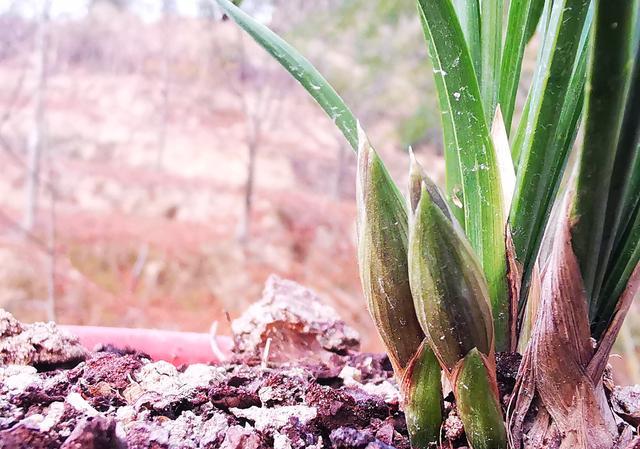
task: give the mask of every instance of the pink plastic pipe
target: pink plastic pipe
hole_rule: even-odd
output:
[[[233,344],[231,337],[221,336],[212,337],[210,334],[202,333],[170,331],[151,329],[120,328],[88,326],[61,325],[59,327],[78,337],[82,345],[92,351],[98,344],[111,344],[118,348],[132,348],[148,354],[153,360],[163,360],[178,366],[183,364],[204,363],[215,363],[222,362],[221,357],[227,358],[230,354]],[[214,338],[218,346],[215,352],[212,346],[212,338]]]

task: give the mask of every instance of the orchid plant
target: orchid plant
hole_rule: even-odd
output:
[[[429,448],[441,442],[444,388],[451,388],[469,445],[474,449],[502,449],[508,447],[612,448],[630,433],[620,427],[606,399],[602,378],[612,346],[640,285],[640,37],[639,0],[417,0],[417,17],[424,31],[438,93],[445,147],[446,189],[438,189],[412,155],[406,196],[396,185],[352,112],[321,74],[289,44],[227,0],[216,0],[219,6],[294,76],[333,120],[357,154],[358,259],[363,290],[370,313],[389,354],[401,391],[412,446]],[[496,352],[522,353],[515,391],[509,398],[500,398],[496,378]],[[522,108],[516,102],[526,45],[534,38],[539,45],[536,69]]]

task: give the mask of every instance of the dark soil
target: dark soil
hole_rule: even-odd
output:
[[[254,449],[265,448],[408,449],[409,445],[398,393],[389,360],[385,355],[360,353],[358,335],[312,292],[297,284],[274,277],[269,280],[262,298],[233,324],[236,347],[231,359],[220,365],[196,364],[177,368],[167,362],[150,360],[145,354],[108,345],[93,352],[83,352],[74,336],[64,335],[52,324],[23,325],[7,314],[0,315],[0,351],[4,364],[0,366],[0,449],[81,448],[177,449],[190,448]],[[69,347],[77,348],[66,357]]]
[[[306,289],[287,281],[272,279],[265,290],[264,297],[235,322],[236,351],[226,363],[215,365],[194,364],[177,368],[167,362],[150,360],[146,354],[107,345],[93,352],[65,349],[77,346],[77,339],[60,333],[53,324],[23,325],[7,314],[0,316],[0,353],[4,358],[0,370],[0,449],[108,449],[218,449],[410,449],[398,391],[389,360],[385,355],[358,352],[358,336]],[[497,354],[498,384],[505,408],[511,395],[520,361],[518,354]],[[447,417],[442,431],[442,448],[465,448],[464,432],[451,395],[445,401]],[[640,415],[633,399],[640,393],[629,390],[616,403],[626,415],[636,418]]]
[[[29,366],[3,367],[0,406],[0,447],[5,448],[192,448],[370,448],[408,448],[404,417],[398,406],[398,399],[387,357],[375,354],[358,354],[335,357],[333,365],[263,367],[234,364],[219,366],[193,365],[178,369],[164,362],[152,362],[140,356],[97,351],[74,368],[40,372]]]

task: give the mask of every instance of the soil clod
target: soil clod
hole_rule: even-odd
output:
[[[272,277],[265,290],[263,300],[234,326],[238,336],[235,361],[217,366],[195,364],[179,369],[164,361],[154,362],[136,351],[107,347],[100,351],[83,354],[82,361],[73,368],[59,367],[43,373],[30,366],[9,365],[0,369],[0,449],[107,448],[152,449],[329,449],[333,448],[408,449],[409,445],[392,369],[385,355],[358,353],[358,336],[311,292],[295,283]],[[15,321],[5,321],[12,335],[20,334],[27,327]],[[22,356],[12,362],[32,364],[43,359]],[[266,365],[262,353],[267,337],[272,340]]]
[[[45,369],[51,369],[63,365],[73,365],[85,359],[87,352],[79,343],[77,338],[61,330],[53,323],[37,323],[26,325],[19,322],[9,313],[0,308],[0,365],[28,365],[35,366]]]

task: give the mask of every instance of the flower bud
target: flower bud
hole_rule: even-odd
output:
[[[404,200],[385,168],[381,160],[369,143],[361,129],[359,135],[358,169],[357,174],[357,204],[358,258],[363,291],[372,317],[386,347],[393,365],[397,373],[402,373],[416,353],[424,339],[424,335],[416,316],[408,278],[407,252],[408,232],[407,214]]]
[[[427,185],[423,181],[421,192],[411,224],[409,243],[409,275],[416,314],[423,330],[442,365],[451,373],[459,361],[463,359],[475,347],[486,356],[493,355],[493,329],[486,282],[480,265],[465,236],[439,206],[427,189]]]

